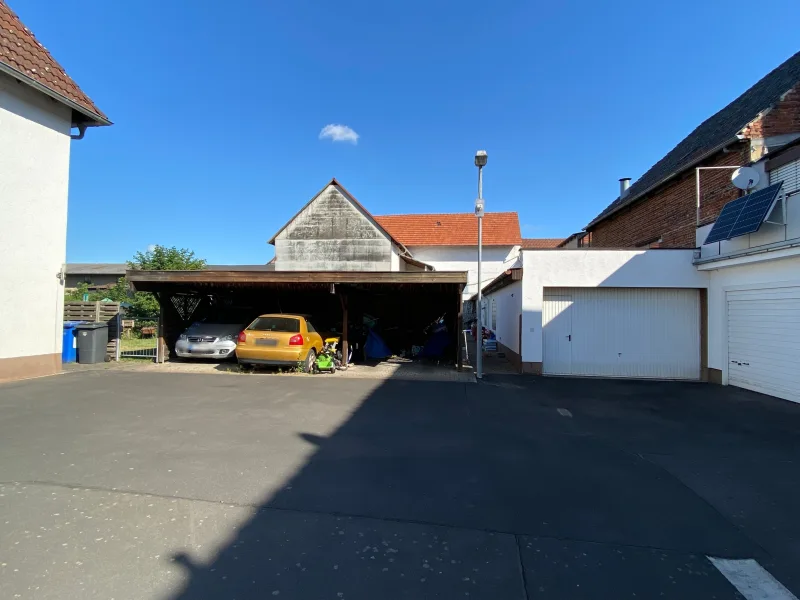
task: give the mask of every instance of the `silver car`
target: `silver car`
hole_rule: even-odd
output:
[[[236,348],[237,337],[244,327],[241,323],[230,324],[228,323],[196,322],[180,335],[175,347],[175,351],[178,356],[184,358],[212,358],[223,359],[233,356]]]

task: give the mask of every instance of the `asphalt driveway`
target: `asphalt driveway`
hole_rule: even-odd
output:
[[[693,599],[742,597],[707,557],[754,560],[797,595],[800,585],[794,566],[800,562],[800,477],[800,406],[740,390],[699,384],[497,377],[480,384],[315,377],[259,377],[112,371],[79,373],[0,387],[0,597],[153,599],[260,598],[484,598],[489,599],[647,597]]]

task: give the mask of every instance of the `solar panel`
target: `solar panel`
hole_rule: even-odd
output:
[[[707,237],[704,244],[721,241],[729,238],[730,233],[747,202],[747,196],[743,196],[727,203],[724,207]]]
[[[703,244],[716,242],[729,239],[757,231],[766,217],[776,198],[783,182],[781,182],[736,199],[725,205]]]
[[[728,238],[736,237],[758,231],[774,202],[778,194],[783,182],[782,181],[763,189],[755,192],[746,196],[747,202],[745,206],[741,211],[737,220],[730,232]]]

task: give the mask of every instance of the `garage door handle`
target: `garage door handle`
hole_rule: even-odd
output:
[[[570,334],[566,337],[568,337],[568,341],[571,341],[571,334]]]

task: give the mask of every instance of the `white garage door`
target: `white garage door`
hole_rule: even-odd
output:
[[[737,386],[795,401],[800,403],[800,287],[778,288],[735,291],[727,291],[728,319],[728,384]]]
[[[543,317],[543,373],[548,374],[697,380],[700,376],[700,303],[698,290],[684,289],[604,288],[546,288],[544,294]]]

